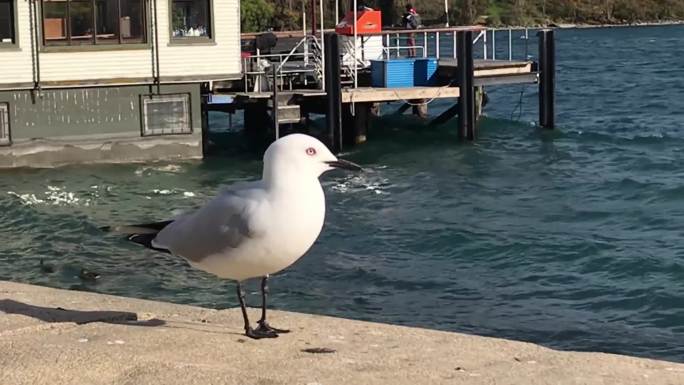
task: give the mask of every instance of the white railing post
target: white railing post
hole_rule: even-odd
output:
[[[354,51],[353,49],[354,54],[353,59],[354,57],[354,66],[353,70],[354,74],[354,89],[358,88],[358,57],[357,53],[358,31],[358,27],[357,23],[358,19],[358,4],[357,0],[354,0],[354,18],[353,22],[354,34]]]
[[[440,56],[440,34],[441,33],[437,32],[435,34],[435,47],[436,57],[439,58]]]
[[[424,57],[427,57],[428,53],[428,36],[427,32],[424,32],[423,35],[423,49]]]
[[[308,43],[309,43],[307,38],[306,23],[306,13],[303,9],[302,16],[302,30],[304,38],[307,39],[307,41],[304,47],[304,64],[308,66]]]
[[[509,57],[509,61],[512,61],[512,30],[513,29],[509,28],[508,33],[508,39]]]
[[[386,54],[387,54],[386,58],[387,60],[391,59],[391,50],[390,43],[389,34],[386,34],[385,37],[385,43],[384,45]]]
[[[456,31],[454,31],[452,32],[453,48],[453,58],[456,58],[457,54],[457,48],[456,35]]]
[[[496,60],[496,29],[492,29],[492,60]]]
[[[484,30],[483,43],[483,56],[484,60],[487,60],[487,39],[487,32],[488,31]]]
[[[324,30],[324,24],[323,5],[323,1],[320,1],[320,7],[319,5],[320,13],[320,29],[321,41],[320,45],[321,49],[321,69],[322,67],[321,75],[321,79],[322,89],[325,90],[325,71],[324,67],[325,59],[325,53]]]

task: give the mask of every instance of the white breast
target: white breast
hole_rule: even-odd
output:
[[[240,281],[248,279],[276,273],[290,266],[306,253],[318,237],[323,226],[325,215],[325,199],[321,185],[317,183],[306,191],[290,192],[280,195],[274,194],[271,199],[263,208],[268,218],[263,235],[249,240],[236,248],[204,258],[201,262],[191,263],[195,267],[221,277]]]

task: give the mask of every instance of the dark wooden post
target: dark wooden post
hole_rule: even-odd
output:
[[[340,67],[340,60],[338,36],[336,33],[329,33],[325,35],[325,51],[325,88],[327,96],[327,107],[326,120],[329,132],[329,146],[335,152],[341,152],[343,140],[342,133],[341,102]]]
[[[555,113],[554,109],[555,97],[555,52],[554,31],[546,29],[538,31],[539,45],[539,68],[540,72],[539,85],[539,122],[541,127],[552,129],[555,125]]]
[[[473,39],[471,31],[457,31],[457,79],[460,91],[459,102],[459,137],[474,140],[476,136],[475,120],[475,103],[474,80],[473,40]]]
[[[310,3],[311,10],[310,14],[312,35],[316,35],[317,33],[317,20],[316,13],[317,9],[316,4],[316,0],[311,0]]]
[[[269,124],[273,123],[269,120],[268,107],[268,99],[259,99],[252,99],[245,103],[244,108],[244,124],[246,136],[251,146],[256,147],[261,147],[265,141],[268,145],[272,142],[271,137],[267,138],[265,134],[268,130]]]
[[[271,64],[273,80],[272,110],[273,127],[274,131],[275,139],[273,140],[278,140],[280,136],[279,130],[280,126],[278,113],[279,113],[278,87],[277,74],[277,65],[275,62]]]
[[[206,156],[209,150],[209,135],[209,101],[211,97],[211,91],[208,83],[201,83],[200,87],[201,101],[201,120],[202,138],[202,142],[203,156]]]
[[[352,114],[351,106],[350,102],[342,106],[342,118],[343,144],[346,146],[352,146],[366,142],[372,113],[373,103],[363,102],[354,104],[354,114]]]

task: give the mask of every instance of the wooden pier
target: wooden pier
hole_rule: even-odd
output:
[[[324,138],[335,152],[348,146],[361,143],[367,139],[370,120],[378,103],[401,102],[399,113],[412,108],[415,114],[426,116],[428,103],[437,99],[452,99],[454,104],[433,120],[432,124],[447,124],[452,118],[459,117],[454,132],[462,139],[473,140],[477,138],[477,120],[482,110],[484,87],[517,84],[538,84],[540,88],[540,126],[553,128],[554,59],[552,30],[539,30],[539,47],[537,60],[513,60],[512,53],[504,60],[487,57],[486,37],[484,58],[474,59],[473,42],[487,34],[487,29],[458,27],[421,31],[388,31],[378,35],[382,42],[383,58],[401,58],[401,52],[412,47],[402,45],[401,34],[424,34],[422,57],[429,58],[437,54],[437,66],[433,84],[404,87],[380,87],[371,85],[371,70],[363,44],[371,45],[372,41],[360,39],[362,48],[349,48],[349,38],[328,32],[323,37],[302,35],[301,39],[289,53],[261,54],[245,59],[243,86],[224,92],[234,97],[230,109],[244,111],[245,130],[253,137],[260,136],[272,141],[290,131],[305,130],[311,114],[326,115],[327,133]],[[439,54],[440,36],[453,40],[449,55]],[[208,108],[226,111],[227,106],[215,105]],[[260,68],[265,59],[271,63],[269,68]],[[429,40],[435,45],[433,52],[429,53]]]

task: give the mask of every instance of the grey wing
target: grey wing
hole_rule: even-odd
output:
[[[199,262],[213,254],[230,252],[230,249],[235,249],[245,242],[259,237],[263,235],[259,225],[262,221],[254,217],[259,214],[259,207],[261,203],[261,197],[258,191],[251,198],[232,191],[227,191],[214,199],[194,213],[170,224],[161,231],[151,243],[156,247],[165,248],[175,255],[181,256],[193,262]]]

